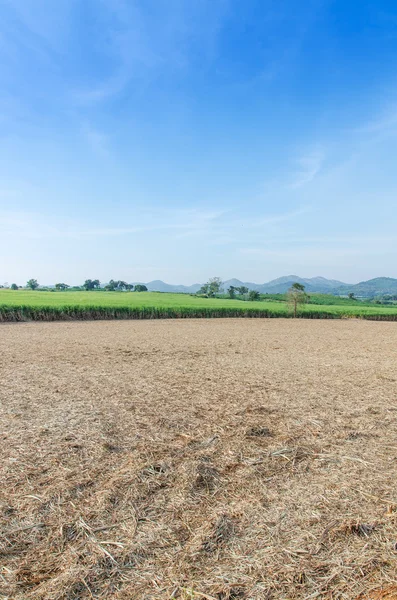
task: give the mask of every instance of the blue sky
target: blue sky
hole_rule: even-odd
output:
[[[63,281],[74,285],[88,278],[150,281],[154,279],[189,284],[215,276],[260,282],[291,273],[307,277],[320,275],[352,282],[383,275],[397,278],[397,6],[394,0],[152,0],[0,0],[0,282],[24,284],[31,276],[46,284]]]

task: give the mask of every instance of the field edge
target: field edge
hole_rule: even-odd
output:
[[[18,306],[0,305],[0,322],[58,321],[80,321],[84,320],[159,319],[210,318],[292,318],[292,314],[284,309],[277,310],[264,308],[253,309],[255,308],[199,307],[166,307],[146,306],[138,307],[116,306],[34,306],[22,305]],[[397,321],[397,314],[333,312],[325,310],[314,310],[307,307],[298,313],[297,318],[310,319],[359,319],[383,321]]]

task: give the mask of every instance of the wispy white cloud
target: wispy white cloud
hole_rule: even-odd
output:
[[[392,132],[396,133],[397,129],[397,106],[393,105],[389,106],[380,112],[382,113],[373,118],[371,118],[354,129],[352,133],[365,134],[375,134],[388,133]]]
[[[279,255],[292,255],[296,252],[311,253],[311,256],[319,250],[327,249],[333,252],[337,255],[345,253],[361,253],[365,251],[369,253],[383,252],[385,248],[395,245],[397,242],[397,235],[382,236],[378,235],[356,236],[353,231],[351,235],[331,236],[307,236],[297,237],[287,234],[283,236],[276,235],[270,239],[265,240],[260,246],[241,247],[240,252],[247,255],[267,255],[273,253]]]
[[[288,184],[289,189],[297,189],[313,181],[320,171],[323,165],[325,158],[325,154],[323,150],[318,149],[301,156],[297,159],[298,168],[294,174],[293,181]]]
[[[355,249],[351,249],[341,248],[337,249],[333,248],[324,248],[316,249],[315,258],[313,255],[313,247],[305,248],[292,248],[288,249],[278,248],[244,248],[240,250],[240,253],[246,256],[254,256],[264,258],[276,257],[286,259],[295,260],[298,258],[305,258],[313,262],[313,258],[318,259],[319,255],[327,255],[338,258],[348,255],[360,255],[362,251]]]
[[[21,237],[26,238],[40,238],[55,235],[58,233],[58,229],[42,220],[38,219],[37,215],[28,212],[8,211],[4,211],[0,213],[0,236],[4,238],[8,236],[15,238]]]
[[[19,24],[23,26],[25,35],[25,42],[31,44],[31,48],[35,48],[42,53],[47,49],[58,50],[64,43],[68,37],[72,13],[76,4],[76,0],[57,0],[56,6],[56,10],[52,9],[47,0],[4,0],[4,4],[11,8],[18,20]],[[14,28],[13,33],[18,35],[18,41],[23,41],[20,37],[21,32]],[[26,34],[29,34],[29,39],[26,41]]]
[[[297,237],[287,234],[270,238],[255,246],[243,246],[238,249],[238,254],[243,262],[248,264],[257,261],[270,262],[274,270],[299,271],[315,270],[323,275],[327,273],[328,269],[335,269],[335,265],[343,265],[339,272],[350,271],[355,278],[360,271],[365,272],[369,264],[373,268],[377,265],[378,273],[372,276],[379,275],[379,269],[384,257],[388,257],[393,253],[397,243],[397,235],[380,236],[375,234],[366,236],[356,234],[352,230],[351,235],[319,236],[307,236]]]
[[[360,244],[351,246],[338,244],[331,244],[322,242],[316,245],[303,246],[291,244],[277,244],[273,243],[269,248],[252,247],[248,248],[241,248],[238,252],[240,259],[244,265],[255,264],[270,264],[273,272],[279,275],[288,272],[294,272],[305,273],[310,272],[314,275],[330,276],[336,278],[346,278],[346,273],[350,272],[354,279],[368,277],[368,268],[372,270],[374,277],[380,275],[379,269],[382,258],[387,256],[391,245],[377,244],[375,250]],[[358,275],[366,271],[367,275]]]
[[[135,3],[127,3],[122,0],[100,0],[100,9],[106,16],[105,23],[107,20],[106,35],[101,34],[102,42],[101,47],[96,50],[104,57],[111,60],[114,64],[112,72],[86,86],[73,87],[72,98],[77,104],[89,105],[104,101],[122,92],[133,78],[137,76],[142,66],[148,67],[154,60],[151,49],[146,40],[145,26],[141,12]]]
[[[288,210],[284,212],[271,214],[260,217],[251,219],[247,222],[253,227],[262,227],[268,225],[277,224],[281,224],[290,221],[292,221],[296,218],[309,213],[313,210],[312,206],[308,205],[303,205],[291,210]]]
[[[312,208],[308,206],[303,206],[295,209],[277,213],[264,214],[256,209],[256,215],[249,217],[242,216],[238,217],[235,211],[230,210],[226,212],[222,211],[214,212],[210,218],[202,217],[196,221],[195,227],[188,228],[178,233],[176,237],[181,238],[193,237],[198,238],[206,238],[209,245],[225,245],[236,242],[243,235],[254,239],[268,235],[288,223],[293,221],[300,216],[308,213]]]
[[[17,211],[0,211],[0,235],[7,236],[39,239],[44,238],[83,238],[124,236],[130,234],[139,234],[153,232],[161,232],[178,234],[183,233],[188,234],[196,230],[201,231],[205,228],[208,232],[211,227],[211,223],[221,216],[222,211],[214,211],[194,209],[190,210],[158,210],[155,206],[152,211],[136,211],[133,220],[137,225],[110,226],[94,225],[86,226],[80,221],[69,219],[55,220],[36,213]]]
[[[214,52],[215,41],[218,35],[222,17],[228,9],[228,0],[222,0],[215,5],[209,0],[203,0],[199,3],[173,2],[157,3],[155,12],[145,10],[137,3],[126,0],[100,0],[100,6],[103,13],[102,26],[106,33],[102,33],[100,46],[97,39],[98,52],[108,60],[113,62],[113,71],[86,86],[74,86],[71,97],[77,104],[88,105],[107,100],[121,93],[134,81],[135,88],[145,87],[153,78],[163,74],[165,67],[170,72],[187,68],[194,53],[191,48],[199,44],[202,59],[209,58]]]
[[[8,235],[29,238],[75,238],[114,237],[153,232],[170,234],[175,239],[196,237],[205,239],[213,245],[226,245],[240,238],[242,231],[246,236],[260,237],[273,231],[275,226],[283,226],[286,222],[291,221],[307,212],[308,206],[282,213],[266,215],[257,214],[257,218],[238,218],[230,211],[211,209],[160,209],[154,206],[153,209],[136,210],[132,225],[128,224],[128,217],[122,226],[114,226],[97,224],[86,226],[83,222],[70,219],[61,221],[30,212],[17,212],[6,211],[0,212],[0,234],[4,236]]]

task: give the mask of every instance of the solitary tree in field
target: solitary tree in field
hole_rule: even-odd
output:
[[[250,290],[248,296],[249,300],[252,301],[259,301],[260,299],[260,293],[256,290]]]
[[[11,290],[18,290],[18,285],[14,283],[12,283],[11,286]]]
[[[26,286],[32,290],[34,290],[38,288],[39,286],[39,284],[37,280],[35,279],[31,279],[27,282]]]
[[[58,291],[64,291],[68,288],[70,287],[70,286],[64,283],[57,283],[56,282],[55,287]]]
[[[348,298],[352,300],[353,300],[357,299],[355,298],[355,294],[352,292],[351,292],[348,294]]]
[[[234,299],[236,296],[236,287],[234,286],[230,286],[227,291],[228,294],[231,299]]]
[[[287,293],[287,297],[288,301],[290,307],[293,312],[295,319],[297,316],[298,306],[306,303],[308,299],[308,296],[305,291],[305,286],[301,284],[297,283],[293,283],[289,289]]]
[[[136,292],[143,292],[148,291],[148,289],[146,285],[142,284],[136,284],[134,290]]]
[[[237,292],[238,291],[240,295],[244,295],[248,293],[249,290],[248,289],[246,286],[241,286],[237,288]]]
[[[222,286],[222,280],[218,277],[212,277],[214,278],[210,278],[208,282],[202,286],[200,290],[197,292],[200,294],[205,294],[209,296],[210,297],[214,297],[217,295],[216,294],[220,293]]]

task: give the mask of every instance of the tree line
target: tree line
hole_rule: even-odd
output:
[[[112,279],[102,288],[106,291],[135,291],[137,292],[148,291],[148,288],[143,284],[130,284],[124,281],[120,280],[114,280]],[[99,289],[101,285],[99,279],[93,280],[89,279],[84,282],[82,287],[87,291],[92,290]]]
[[[293,283],[287,292],[286,298],[290,310],[296,318],[299,310],[299,306],[307,303],[310,298],[305,291],[305,286],[299,283]],[[231,286],[227,290],[227,297],[231,299],[237,299],[253,301],[257,301],[261,300],[261,294],[256,290],[250,290],[245,286]],[[208,297],[219,297],[222,292],[222,280],[218,277],[213,277],[208,280],[208,282],[203,285],[197,293],[198,295]]]
[[[231,299],[247,299],[251,301],[255,301],[260,300],[260,293],[255,290],[250,290],[245,286],[230,286],[227,290],[227,296]],[[197,293],[199,295],[209,297],[215,297],[220,294],[221,295],[223,282],[219,277],[214,277],[209,279],[209,281],[203,285]]]
[[[143,284],[132,284],[119,280],[111,280],[101,289],[101,282],[97,279],[88,279],[80,286],[71,286],[65,283],[56,283],[54,288],[58,291],[75,290],[82,290],[89,291],[102,289],[106,291],[131,291],[139,292],[148,291],[148,288]],[[26,282],[26,288],[33,290],[37,290],[40,286],[37,279],[31,279]],[[9,287],[13,290],[18,290],[19,286],[14,283]]]

